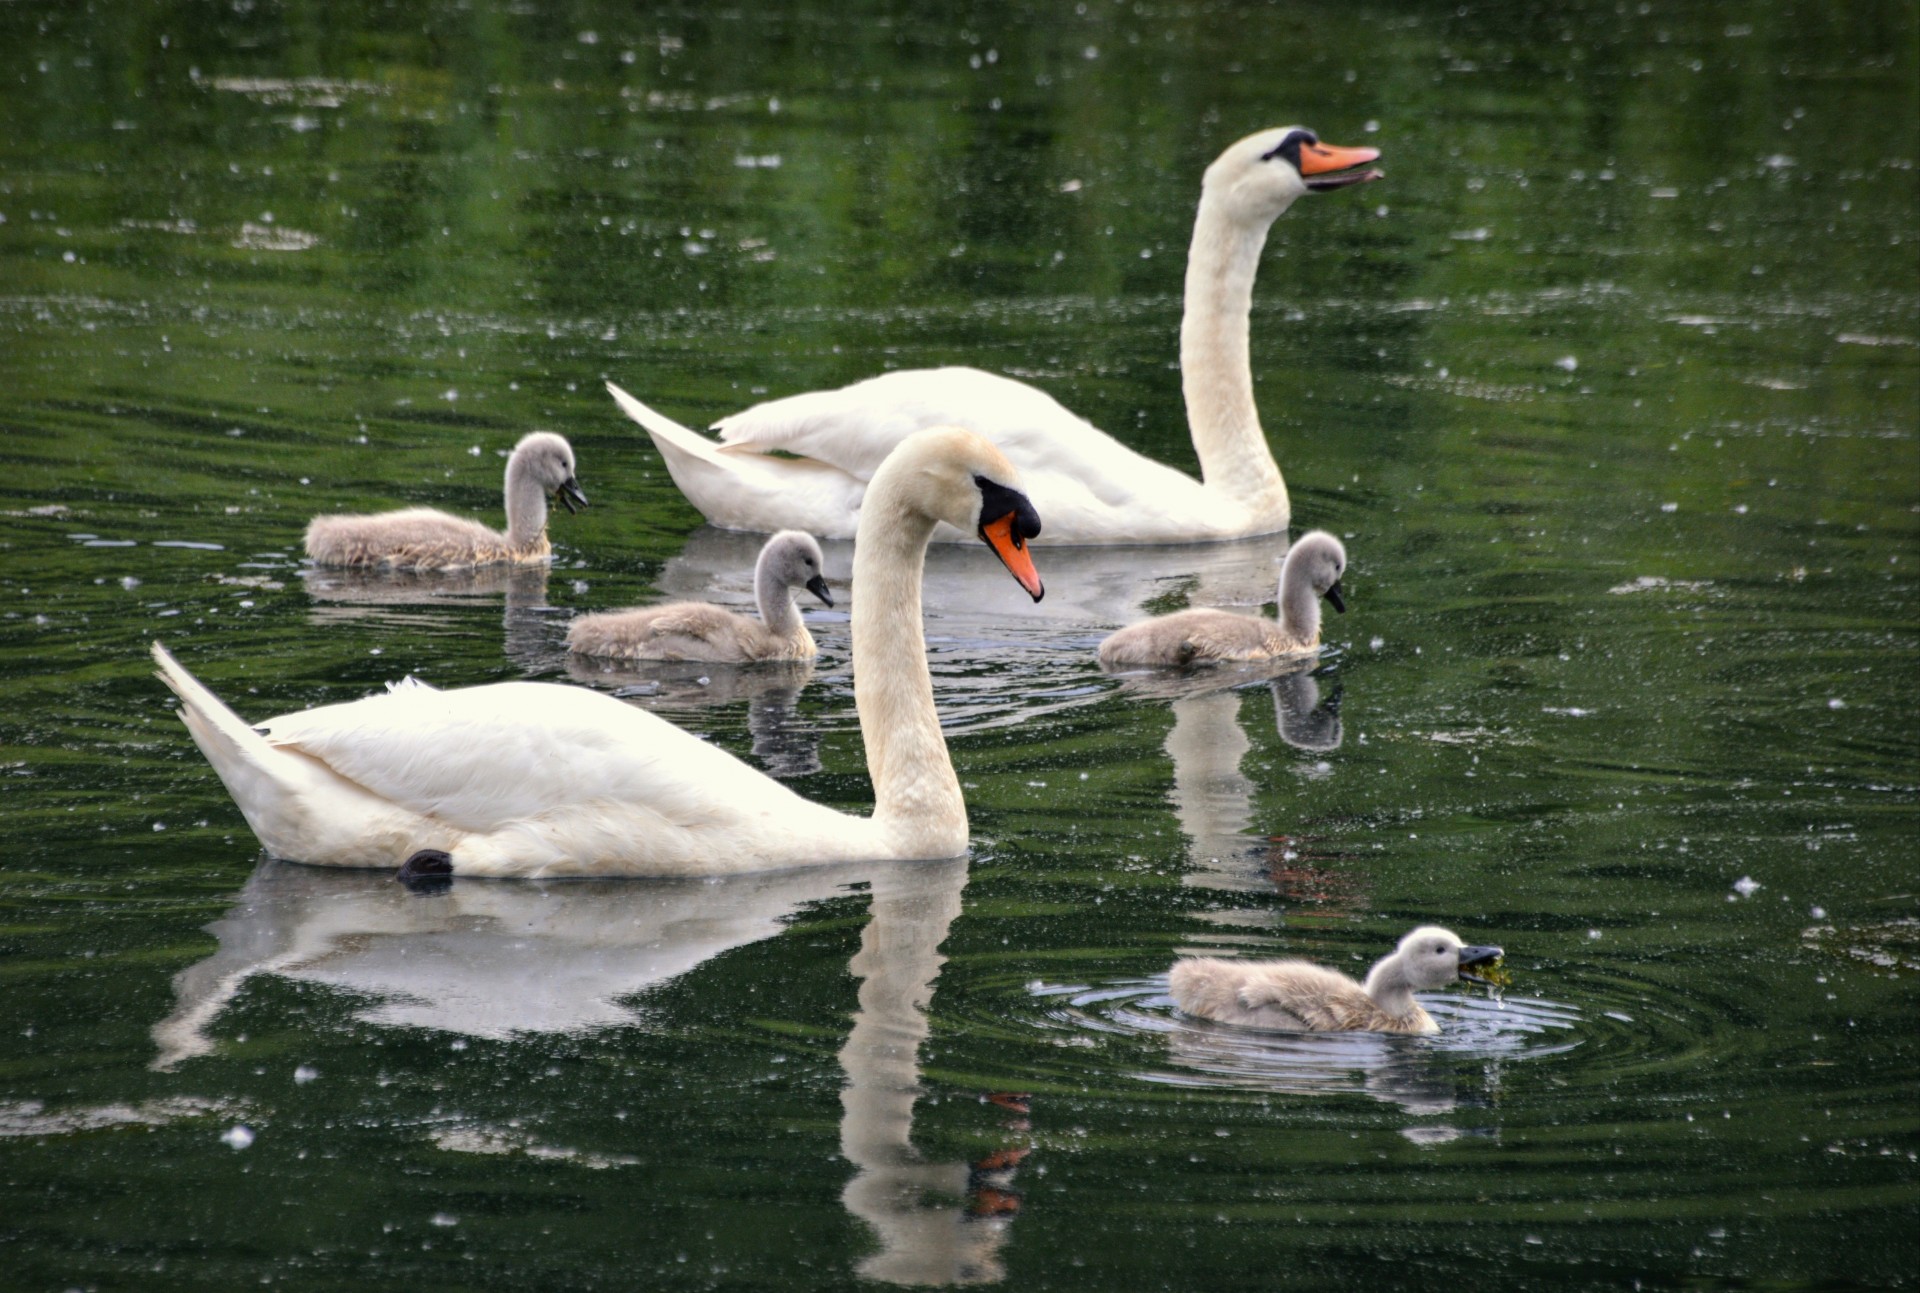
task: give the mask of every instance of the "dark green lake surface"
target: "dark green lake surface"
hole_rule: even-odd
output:
[[[108,3],[0,6],[0,1288],[814,1288],[980,1282],[1053,1289],[1911,1286],[1920,1279],[1920,27],[1914,4],[1200,5],[644,9],[614,4]],[[1154,457],[1192,468],[1175,362],[1182,266],[1200,171],[1234,137],[1292,120],[1383,152],[1384,183],[1303,200],[1275,228],[1254,300],[1254,364],[1264,420],[1304,527],[1344,536],[1350,604],[1314,674],[1159,686],[1101,675],[1092,646],[1147,609],[1269,597],[1281,539],[1203,549],[1035,550],[1050,596],[1033,608],[978,547],[935,551],[926,595],[937,692],[975,824],[970,860],[697,883],[457,883],[444,895],[266,860],[150,673],[155,636],[250,718],[359,696],[411,671],[441,686],[571,674],[561,643],[571,614],[687,593],[742,602],[755,541],[705,530],[601,387],[610,378],[686,422],[888,369],[963,361],[1024,377]],[[1178,1017],[1163,976],[1179,950],[1304,955],[1358,971],[1421,921],[1508,948],[1512,989],[1435,994],[1436,1039],[1247,1036]],[[426,503],[498,519],[501,455],[535,426],[571,437],[592,510],[556,520],[549,578],[350,582],[303,571],[299,535],[312,513]],[[809,683],[719,671],[585,672],[837,806],[868,804],[842,608],[810,616],[824,654]]]

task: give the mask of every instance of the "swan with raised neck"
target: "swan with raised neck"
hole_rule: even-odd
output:
[[[1402,938],[1394,951],[1373,964],[1363,984],[1330,968],[1293,958],[1256,961],[1193,957],[1176,961],[1169,974],[1169,988],[1175,1004],[1189,1015],[1239,1026],[1282,1031],[1360,1031],[1425,1034],[1439,1031],[1433,1019],[1413,994],[1418,990],[1434,990],[1461,979],[1485,981],[1474,969],[1496,963],[1504,954],[1498,946],[1468,946],[1453,932],[1437,926],[1421,926]]]
[[[503,486],[508,529],[502,534],[477,521],[423,506],[370,515],[326,514],[313,518],[305,534],[306,555],[321,566],[374,567],[396,570],[448,570],[500,564],[538,564],[551,560],[551,546],[546,534],[549,495],[556,496],[571,514],[588,505],[576,478],[574,453],[565,438],[550,432],[533,432],[521,438],[508,458]]]
[[[583,615],[572,622],[566,638],[570,652],[609,659],[741,663],[804,660],[816,655],[816,645],[795,602],[795,589],[806,589],[828,607],[835,605],[823,573],[824,560],[817,540],[801,531],[782,531],[769,538],[756,560],[754,583],[760,620],[708,603],[691,601]]]
[[[771,400],[718,421],[719,445],[652,409],[609,381],[608,388],[622,409],[649,432],[681,492],[717,527],[749,531],[794,527],[836,539],[853,533],[866,483],[892,446],[921,426],[949,422],[973,427],[1000,446],[1025,475],[1029,489],[1046,513],[1051,544],[1175,543],[1213,541],[1284,531],[1291,519],[1288,495],[1255,406],[1248,343],[1252,290],[1269,227],[1302,195],[1377,179],[1377,149],[1331,148],[1302,126],[1261,131],[1230,146],[1205,172],[1187,267],[1181,342],[1182,384],[1201,480],[1131,451],[1033,386],[975,369],[958,367],[888,373],[846,387]],[[935,538],[958,541],[964,533],[943,527]]]
[[[1342,585],[1347,555],[1338,538],[1317,529],[1304,535],[1289,549],[1278,583],[1278,621],[1212,608],[1192,608],[1133,624],[1110,635],[1097,648],[1100,662],[1104,668],[1177,667],[1232,661],[1253,661],[1313,651],[1319,646],[1321,625],[1320,599],[1325,598],[1338,613],[1346,611]]]
[[[936,521],[971,529],[983,539],[1036,601],[1044,592],[1026,544],[1041,527],[1010,463],[985,439],[959,428],[938,428],[907,439],[874,479],[856,547],[852,632],[856,701],[876,801],[871,817],[854,817],[814,803],[719,748],[650,713],[588,688],[516,681],[444,692],[410,680],[381,695],[247,724],[155,642],[159,676],[181,699],[180,715],[266,849],[278,857],[325,865],[404,868],[402,874],[525,877],[572,875],[701,876],[855,860],[959,856],[969,843],[966,809],[938,722],[920,617],[924,552]]]

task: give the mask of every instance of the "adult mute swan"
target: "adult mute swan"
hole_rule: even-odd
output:
[[[645,711],[585,688],[516,681],[446,692],[407,682],[382,695],[287,715],[250,727],[155,643],[159,675],[182,699],[180,715],[268,851],[283,858],[336,866],[390,867],[406,858],[403,874],[705,876],[840,861],[937,858],[962,854],[968,843],[967,813],[936,715],[921,620],[922,565],[935,523],[942,520],[978,532],[1035,600],[1044,592],[1026,544],[1041,525],[1009,462],[984,438],[957,428],[937,428],[904,441],[873,479],[854,556],[852,630],[856,701],[876,803],[871,817],[853,817],[810,802],[731,755]]]
[[[566,439],[554,433],[535,432],[521,438],[507,461],[504,490],[508,527],[504,535],[476,521],[429,508],[412,508],[371,515],[327,514],[313,518],[305,535],[306,554],[321,566],[374,567],[396,570],[447,570],[499,564],[536,564],[551,560],[551,546],[545,533],[550,493],[573,513],[589,504],[575,477],[575,457]]]
[[[1252,289],[1269,227],[1300,195],[1376,180],[1382,172],[1359,168],[1379,157],[1377,149],[1323,146],[1311,130],[1288,126],[1256,133],[1228,147],[1205,173],[1189,254],[1180,350],[1183,390],[1202,481],[1135,453],[1030,385],[965,367],[892,372],[844,388],[772,400],[718,421],[719,445],[656,412],[611,382],[607,387],[623,410],[649,432],[682,494],[717,527],[757,532],[794,527],[832,539],[852,535],[867,482],[895,444],[922,426],[967,425],[993,440],[1024,473],[1030,492],[1045,507],[1050,543],[1099,545],[1205,542],[1284,531],[1291,517],[1287,491],[1260,424],[1253,391],[1247,338]],[[953,542],[967,536],[943,527],[935,537]]]
[[[1461,978],[1483,982],[1495,981],[1473,971],[1474,967],[1490,967],[1504,955],[1501,947],[1468,945],[1444,927],[1422,926],[1402,938],[1395,951],[1374,964],[1363,985],[1342,973],[1298,959],[1246,961],[1188,957],[1174,963],[1169,976],[1171,994],[1179,1009],[1194,1016],[1241,1026],[1284,1031],[1358,1031],[1425,1034],[1439,1031],[1432,1017],[1413,997],[1414,990],[1435,989]]]
[[[1343,545],[1331,533],[1315,530],[1303,535],[1288,552],[1278,583],[1278,622],[1211,608],[1191,608],[1131,625],[1110,635],[1097,648],[1103,668],[1178,666],[1229,661],[1252,661],[1314,650],[1320,642],[1319,598],[1324,597],[1338,612],[1345,613],[1341,582],[1347,560]]]
[[[802,531],[782,531],[767,540],[755,565],[755,589],[760,621],[715,605],[691,601],[580,616],[570,626],[566,642],[571,652],[603,658],[730,663],[803,659],[816,655],[816,645],[794,601],[793,589],[806,588],[828,607],[835,605],[822,572],[823,557],[817,540]]]

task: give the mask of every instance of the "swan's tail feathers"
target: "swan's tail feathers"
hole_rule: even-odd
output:
[[[251,824],[256,806],[286,791],[284,775],[290,757],[276,749],[187,670],[156,639],[151,648],[160,679],[181,699],[179,715],[197,744]]]
[[[606,387],[622,410],[649,433],[678,489],[711,522],[726,528],[746,528],[735,523],[716,502],[724,497],[735,474],[730,463],[723,461],[719,444],[657,412],[609,380]]]
[[[651,408],[613,382],[607,381],[606,387],[624,413],[647,431],[664,454],[674,451],[700,458],[707,458],[719,451],[720,446],[715,442]]]
[[[681,494],[713,525],[726,529],[765,532],[787,529],[803,529],[821,538],[846,538],[852,535],[864,482],[825,464],[805,458],[769,456],[756,447],[748,449],[726,447],[654,411],[610,381],[606,387],[624,412],[647,430]]]

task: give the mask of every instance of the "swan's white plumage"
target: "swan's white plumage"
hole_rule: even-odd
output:
[[[1280,148],[1297,127],[1257,133],[1229,147],[1207,170],[1190,250],[1181,349],[1184,392],[1203,481],[1137,454],[1040,391],[1015,380],[964,367],[890,373],[845,387],[772,400],[719,420],[719,445],[652,409],[610,382],[607,386],[622,409],[650,433],[678,487],[712,524],[732,529],[800,528],[833,539],[852,535],[865,484],[892,447],[921,427],[951,423],[971,427],[995,442],[1019,468],[1046,518],[1049,543],[1086,544],[1203,542],[1277,532],[1289,524],[1290,504],[1254,407],[1247,335],[1252,286],[1268,227],[1309,186]],[[968,536],[943,526],[935,538],[952,541]]]
[[[981,478],[1017,490],[1017,476],[993,446],[967,431],[928,430],[904,444],[875,480],[856,556],[854,630],[856,697],[876,798],[872,817],[851,817],[810,802],[731,755],[651,714],[589,689],[521,681],[452,691],[405,685],[362,700],[280,716],[252,729],[155,643],[160,676],[182,698],[181,717],[269,852],[285,858],[327,865],[393,867],[421,848],[449,852],[457,875],[721,875],[832,861],[955,856],[967,847],[966,812],[935,713],[920,617],[921,564],[935,518],[976,529],[982,520]]]

